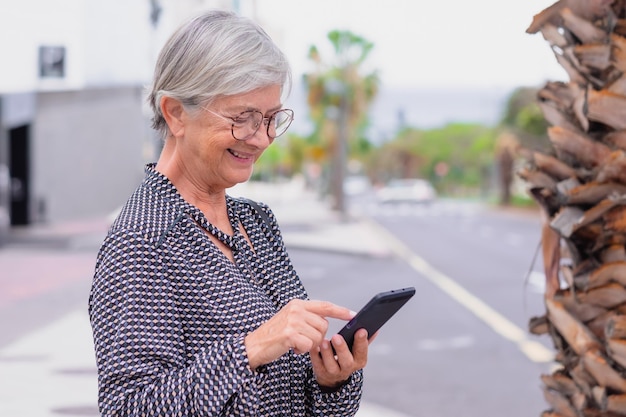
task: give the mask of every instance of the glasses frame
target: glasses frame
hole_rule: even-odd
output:
[[[280,136],[286,132],[294,119],[294,111],[291,109],[279,109],[266,118],[261,111],[255,110],[247,110],[234,117],[225,116],[215,112],[203,106],[199,106],[204,110],[226,121],[231,122],[231,134],[235,140],[242,141],[246,141],[252,138],[258,131],[263,123],[266,127],[266,133],[270,140]],[[261,114],[262,118],[255,131],[244,138],[237,138],[234,133],[234,127],[237,120],[235,119],[246,113],[257,113]],[[289,120],[283,132],[275,136],[272,136],[269,131],[271,122],[279,112],[284,112],[289,116]]]

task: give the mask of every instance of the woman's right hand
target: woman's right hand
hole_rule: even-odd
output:
[[[325,338],[328,327],[327,317],[348,321],[353,318],[355,313],[348,309],[325,301],[315,301],[295,299],[286,304],[276,315],[245,337],[245,345],[249,362],[249,366],[253,369],[273,361],[292,349],[298,354],[305,353],[320,345]]]

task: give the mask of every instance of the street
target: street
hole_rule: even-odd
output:
[[[529,317],[542,314],[541,293],[541,262],[533,260],[539,237],[538,216],[494,211],[473,204],[443,201],[427,206],[382,206],[364,201],[351,208],[374,232],[380,244],[390,248],[388,256],[315,250],[290,243],[291,232],[304,228],[299,222],[286,222],[283,229],[290,255],[311,297],[330,301],[357,310],[377,292],[414,285],[418,293],[383,327],[371,347],[363,398],[363,416],[435,416],[439,417],[507,415],[511,417],[540,415],[546,407],[540,388],[540,376],[551,368],[549,341],[529,335],[526,330]],[[0,363],[6,376],[22,362],[28,362],[35,375],[21,375],[22,381],[0,381],[3,391],[0,402],[8,401],[9,394],[37,380],[39,385],[30,392],[45,394],[46,384],[64,384],[94,399],[95,368],[85,362],[75,363],[68,356],[57,362],[46,363],[55,353],[41,353],[20,350],[30,338],[37,346],[45,343],[42,332],[50,338],[74,322],[81,330],[81,344],[90,360],[88,326],[84,319],[95,252],[103,231],[98,229],[78,242],[45,242],[41,247],[24,242],[0,250],[0,258],[13,263],[12,275],[3,273],[0,282]],[[97,415],[95,404],[82,397],[72,403],[52,406],[53,414]],[[35,255],[40,256],[48,256],[47,267],[36,273],[41,266],[28,261]],[[51,370],[52,378],[47,379],[39,374],[46,366]],[[336,332],[344,323],[332,322],[330,332]],[[49,398],[50,404],[58,404],[58,398]],[[70,317],[59,324],[57,319]],[[32,416],[23,410],[19,415]]]
[[[464,306],[405,262],[395,259],[335,256],[295,251],[291,254],[312,298],[325,298],[358,310],[375,292],[415,285],[418,294],[383,328],[373,344],[367,369],[364,401],[383,405],[410,416],[466,416],[505,415],[513,417],[539,415],[546,407],[540,387],[540,374],[548,372],[552,364],[545,361],[545,353],[551,353],[548,341],[526,334],[527,342],[539,341],[547,347],[529,358],[517,345],[496,332]],[[526,331],[529,317],[542,314],[540,283],[526,280],[539,238],[539,224],[536,216],[494,213],[475,206],[441,203],[432,207],[370,207],[369,216],[437,270],[449,277],[511,321],[512,325]],[[541,263],[539,259],[534,267],[533,277],[540,275]]]

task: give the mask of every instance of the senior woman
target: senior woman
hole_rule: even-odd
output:
[[[349,321],[355,313],[326,301],[310,301],[285,249],[276,219],[269,206],[227,196],[226,189],[249,179],[255,162],[269,145],[289,127],[294,112],[283,108],[281,99],[292,78],[286,58],[261,28],[251,21],[230,12],[212,11],[190,20],[173,34],[159,55],[148,100],[154,114],[153,125],[164,136],[164,147],[156,164],[147,164],[145,179],[134,192],[111,227],[98,255],[89,303],[99,377],[99,405],[102,416],[348,416],[356,414],[361,397],[362,369],[367,362],[368,342],[365,329],[359,332],[352,353],[339,335],[327,340],[328,317]]]

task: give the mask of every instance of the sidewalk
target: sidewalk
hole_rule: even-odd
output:
[[[305,249],[366,256],[381,257],[391,256],[391,252],[376,235],[375,231],[367,222],[353,215],[347,214],[345,219],[341,219],[339,214],[330,210],[328,202],[324,201],[312,191],[307,190],[297,181],[281,184],[250,183],[242,184],[231,189],[229,193],[234,196],[242,196],[268,204],[278,219],[286,246],[291,249]]]
[[[67,415],[82,417],[97,416],[97,383],[91,332],[85,308],[67,314],[43,328],[34,331],[5,346],[0,346],[0,416],[15,417],[49,417]],[[15,300],[45,291],[56,282],[84,281],[91,278],[97,249],[105,235],[111,218],[102,218],[92,220],[44,226],[35,226],[13,232],[11,244],[0,249],[0,271],[14,278],[6,291],[0,295],[0,308]],[[239,185],[228,192],[234,196],[242,195],[269,204],[278,218],[287,248],[338,252],[358,256],[386,257],[392,254],[377,237],[373,228],[366,221],[356,218],[340,219],[337,214],[329,210],[328,205],[312,193],[303,189],[297,182],[272,185],[254,183]],[[403,417],[373,405],[363,404],[357,417]],[[9,325],[7,317],[2,317],[3,326]],[[8,319],[18,321],[19,316]]]

